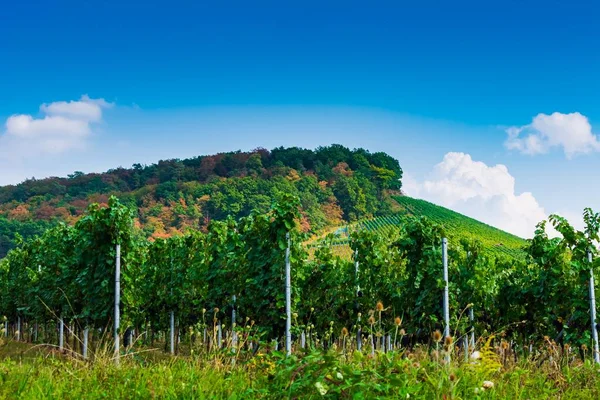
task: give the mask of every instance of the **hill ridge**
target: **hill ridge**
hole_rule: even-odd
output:
[[[307,232],[317,232],[327,227],[356,220],[368,215],[383,215],[391,209],[391,195],[401,189],[402,170],[397,160],[383,152],[370,152],[362,148],[350,149],[338,144],[311,149],[296,147],[270,149],[258,148],[248,152],[236,151],[183,159],[162,160],[150,165],[133,164],[131,168],[116,168],[103,173],[85,174],[78,171],[64,178],[29,179],[19,184],[0,187],[0,258],[15,245],[16,233],[28,237],[38,234],[58,220],[73,224],[84,213],[90,203],[106,204],[110,195],[116,195],[122,203],[137,211],[137,222],[147,237],[165,237],[184,232],[188,229],[206,229],[211,220],[222,220],[230,216],[237,218],[249,215],[251,211],[266,212],[284,192],[300,197],[302,210],[301,229]]]

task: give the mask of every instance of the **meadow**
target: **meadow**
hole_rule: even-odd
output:
[[[173,356],[141,346],[122,356],[120,365],[116,366],[109,350],[94,355],[93,360],[83,360],[41,345],[34,345],[5,340],[0,347],[0,398],[47,399],[75,399],[86,398],[139,399],[212,398],[235,399],[262,398],[267,399],[290,398],[346,398],[481,399],[597,399],[600,395],[599,367],[589,360],[583,362],[550,342],[526,355],[500,345],[493,347],[484,343],[466,359],[459,349],[450,349],[451,362],[445,360],[447,348],[442,341],[439,348],[422,346],[411,349],[398,348],[393,351],[358,352],[354,349],[299,350],[289,357],[280,352],[268,351],[233,356],[229,350]]]

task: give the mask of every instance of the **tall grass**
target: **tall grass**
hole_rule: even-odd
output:
[[[161,351],[136,345],[136,349],[123,355],[120,366],[114,366],[110,345],[99,347],[90,361],[46,347],[8,341],[0,343],[0,398],[44,399],[49,398],[71,399],[94,398],[129,399],[174,398],[365,398],[468,399],[472,398],[509,399],[596,399],[600,398],[599,368],[590,361],[582,361],[567,348],[563,349],[549,341],[529,354],[516,356],[519,351],[506,342],[492,337],[480,338],[478,349],[466,359],[452,341],[444,339],[440,347],[421,345],[408,349],[398,346],[392,351],[366,349],[360,353],[348,342],[348,331],[341,331],[338,339],[332,341],[329,350],[296,348],[291,358],[263,344],[257,352],[238,350],[247,346],[242,335],[236,351],[198,347],[187,356],[171,356]],[[446,352],[452,356],[449,364],[439,352]]]

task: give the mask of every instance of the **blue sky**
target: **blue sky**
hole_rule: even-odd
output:
[[[122,165],[231,150],[290,145],[313,147],[334,142],[386,151],[399,159],[407,175],[407,191],[526,236],[537,219],[554,211],[575,217],[585,205],[600,208],[600,188],[593,187],[595,172],[600,170],[600,149],[595,132],[600,131],[600,39],[597,29],[600,7],[591,2],[412,2],[196,2],[58,1],[54,3],[23,1],[4,4],[0,16],[0,184],[13,183],[32,176],[64,175],[74,170],[99,171]],[[516,134],[510,142],[507,129]]]

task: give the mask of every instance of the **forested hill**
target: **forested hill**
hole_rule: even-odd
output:
[[[401,189],[402,170],[397,160],[382,152],[372,153],[363,149],[351,150],[339,144],[313,150],[298,148],[257,149],[250,152],[232,152],[186,159],[163,160],[151,165],[134,164],[131,168],[118,168],[102,173],[85,174],[77,171],[65,178],[29,179],[20,184],[0,187],[0,259],[14,245],[18,234],[28,237],[37,234],[58,221],[75,222],[91,202],[106,203],[111,194],[117,195],[124,204],[137,209],[139,224],[148,237],[163,237],[184,231],[189,227],[204,229],[212,219],[223,219],[230,215],[236,218],[247,215],[253,210],[266,211],[279,193],[293,193],[301,199],[302,211],[302,229],[315,232],[329,226],[390,213],[393,201],[390,197]]]

